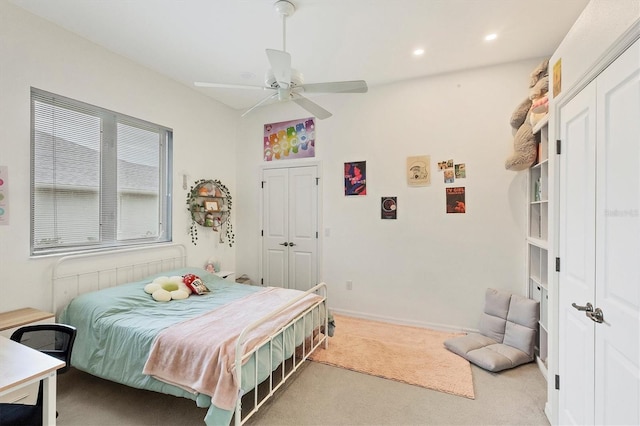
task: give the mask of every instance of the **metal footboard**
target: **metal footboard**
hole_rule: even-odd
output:
[[[255,386],[251,391],[253,395],[253,404],[248,412],[242,415],[242,393],[238,397],[234,417],[234,425],[242,425],[271,397],[302,364],[314,350],[322,344],[326,350],[328,346],[328,322],[327,287],[325,283],[320,283],[314,287],[289,302],[244,328],[240,334],[236,343],[236,357],[234,366],[238,383],[242,384],[243,364],[253,356],[253,382]],[[300,313],[293,319],[272,334],[265,342],[248,352],[244,353],[243,348],[249,332],[282,312],[311,293],[319,294],[322,298],[305,310]],[[268,364],[271,368],[268,377],[263,380],[259,380],[259,373],[260,357],[264,355],[264,347],[268,348]],[[276,368],[274,368],[274,353],[273,346],[279,339],[282,343],[282,354]],[[287,348],[287,334],[293,333],[293,347]],[[266,394],[261,396],[259,390],[259,385],[264,385]],[[301,341],[297,342],[298,330],[302,327]],[[288,348],[292,356],[287,356]]]

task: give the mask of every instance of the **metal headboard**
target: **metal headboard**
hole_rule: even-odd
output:
[[[52,294],[52,312],[57,316],[62,309],[75,297],[81,294],[140,280],[147,276],[186,266],[186,248],[181,244],[164,244],[162,245],[138,247],[69,255],[62,257],[53,265],[51,282]]]

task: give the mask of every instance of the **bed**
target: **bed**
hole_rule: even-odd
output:
[[[140,248],[63,257],[54,265],[52,273],[53,308],[59,321],[77,327],[78,331],[71,362],[75,368],[99,377],[129,386],[192,399],[198,407],[208,408],[204,420],[207,425],[242,424],[253,415],[320,345],[327,346],[327,329],[326,285],[321,283],[306,292],[233,283],[209,273],[200,268],[185,267],[185,249],[180,245],[171,244],[152,249]],[[192,295],[186,299],[157,302],[144,291],[144,286],[160,276],[181,276],[187,274],[197,274],[211,291],[203,295]]]

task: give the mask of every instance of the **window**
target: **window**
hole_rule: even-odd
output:
[[[31,255],[78,251],[171,241],[171,175],[172,130],[167,128],[33,88],[31,92]]]

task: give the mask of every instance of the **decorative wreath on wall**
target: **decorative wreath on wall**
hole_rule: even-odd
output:
[[[210,228],[215,232],[219,232],[220,236],[220,242],[224,243],[225,239],[231,248],[235,241],[235,237],[230,219],[232,203],[232,198],[229,190],[220,180],[200,179],[194,183],[191,187],[186,200],[187,208],[191,214],[191,224],[189,233],[193,244],[197,246],[198,234],[198,226]]]

